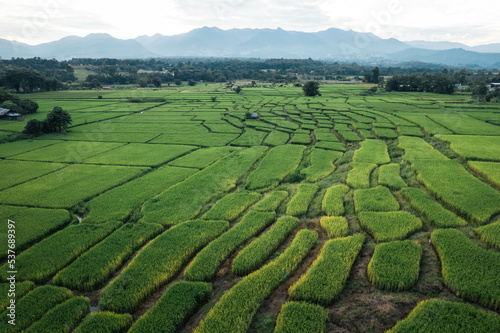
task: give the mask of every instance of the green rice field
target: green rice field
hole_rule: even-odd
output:
[[[0,140],[22,131],[29,119],[42,119],[57,105],[68,111],[74,120],[66,132],[0,143],[0,276],[0,332],[191,332],[205,333],[262,332],[497,332],[500,327],[500,149],[499,105],[470,104],[463,93],[452,95],[379,91],[366,96],[366,86],[346,84],[321,84],[321,96],[305,97],[301,88],[290,85],[245,87],[240,94],[216,84],[199,87],[97,91],[60,91],[26,95],[41,107],[23,121],[0,121]],[[11,302],[15,302],[16,327],[8,323]],[[161,102],[128,103],[131,97]],[[246,119],[255,111],[258,119]]]

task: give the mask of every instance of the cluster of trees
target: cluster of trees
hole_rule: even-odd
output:
[[[37,136],[44,133],[62,132],[64,130],[71,124],[72,120],[70,114],[66,111],[59,107],[54,107],[52,111],[48,114],[45,120],[41,121],[34,119],[29,120],[23,132],[23,133],[34,136]]]
[[[14,112],[24,114],[36,113],[39,107],[37,103],[31,100],[27,99],[21,99],[15,95],[9,93],[3,89],[0,89],[0,107],[2,108],[9,109]]]
[[[56,79],[60,82],[73,82],[77,80],[75,76],[73,67],[66,61],[60,61],[53,59],[43,59],[39,57],[33,58],[13,58],[9,60],[0,60],[0,76],[5,74],[6,71],[10,69],[30,69],[37,72],[47,79]]]
[[[446,73],[430,74],[413,73],[408,75],[396,75],[386,80],[384,86],[387,91],[422,92],[429,92],[443,94],[452,94],[455,89],[455,84],[459,83],[454,80],[452,76]]]
[[[378,84],[381,80],[380,75],[380,71],[379,67],[375,67],[372,71],[373,72],[364,75],[363,82]]]
[[[6,88],[15,90],[18,93],[29,93],[41,91],[53,91],[61,89],[63,85],[55,78],[47,78],[35,70],[22,68],[20,69],[10,69],[6,71],[4,75],[0,77],[0,84]]]

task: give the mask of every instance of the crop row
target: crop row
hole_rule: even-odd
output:
[[[98,225],[82,224],[69,226],[34,245],[27,250],[18,255],[16,259],[17,279],[21,280],[28,280],[39,283],[44,282],[83,253],[117,229],[123,225],[119,222],[109,222],[107,223]],[[7,275],[7,263],[0,268],[0,275],[3,280]]]
[[[412,287],[417,280],[420,267],[420,262],[422,251],[420,244],[409,240],[403,241],[393,241],[376,245],[374,253],[368,265],[368,276],[371,283],[382,289],[393,291],[399,291],[406,290]]]
[[[442,333],[471,332],[481,333],[500,332],[500,317],[496,314],[487,312],[465,303],[461,303],[451,302],[439,299],[430,299],[419,303],[411,313],[404,320],[400,321],[391,329],[386,332],[389,333],[419,332]]]
[[[240,275],[245,275],[259,268],[281,244],[289,234],[299,226],[300,222],[298,218],[287,216],[281,216],[270,229],[253,241],[247,246],[241,250],[232,262],[232,269],[235,274]]]
[[[127,261],[130,256],[146,242],[163,231],[163,228],[158,224],[126,224],[81,256],[70,265],[58,273],[53,280],[54,284],[82,291],[91,291],[103,284],[118,269]]]
[[[10,282],[0,283],[0,314],[10,305],[11,295],[9,295],[9,290],[11,286]],[[16,290],[15,295],[13,295],[12,299],[18,300],[32,290],[35,286],[33,282],[29,281],[22,282],[16,282],[15,284]]]
[[[172,279],[189,259],[198,251],[228,228],[228,222],[222,221],[206,221],[196,220],[180,224],[168,230],[148,244],[113,281],[102,290],[99,302],[100,309],[118,312],[132,312],[145,299],[153,292]]]
[[[251,205],[257,201],[261,198],[261,194],[244,190],[243,191],[235,192],[227,195],[218,201],[211,207],[209,211],[205,213],[202,217],[202,219],[209,220],[225,220],[231,222],[235,220],[239,216]]]
[[[295,300],[299,300],[328,305],[341,293],[348,277],[352,266],[364,242],[365,238],[361,233],[356,235],[344,238],[333,239],[326,242],[317,258],[305,274],[295,283],[289,288],[288,292],[291,298]]]
[[[34,179],[47,174],[59,170],[67,165],[60,163],[50,163],[30,161],[4,160],[0,160],[0,167],[4,170],[9,170],[9,172],[0,173],[0,190]]]
[[[251,211],[242,218],[242,220],[229,230],[213,241],[201,251],[196,256],[185,270],[184,274],[186,279],[192,281],[210,281],[215,275],[221,264],[235,251],[251,238],[258,234],[273,222],[276,214],[273,212],[263,212]]]
[[[212,292],[212,284],[203,282],[192,282],[180,281],[169,287],[161,297],[149,311],[137,320],[128,332],[131,333],[171,332],[175,332],[179,331],[182,325],[196,309],[198,309],[210,296]]]
[[[6,333],[23,331],[35,322],[42,318],[46,313],[57,305],[73,297],[73,295],[71,291],[65,288],[47,285],[44,285],[34,289],[15,303],[15,325],[8,324],[8,320],[13,319],[7,316],[11,309],[6,309],[1,315],[2,320],[0,322],[0,332]]]
[[[247,179],[245,187],[250,190],[260,189],[261,190],[269,189],[276,186],[287,176],[295,171],[301,162],[303,153],[306,147],[299,145],[282,145],[270,149],[267,155],[262,160],[256,169],[250,173]]]
[[[259,146],[251,148],[235,151],[208,167],[179,183],[171,187],[157,196],[147,201],[142,207],[142,211],[144,215],[141,221],[144,222],[159,223],[163,225],[174,225],[183,222],[192,218],[202,209],[203,205],[218,193],[229,190],[235,186],[237,181],[264,153],[267,149],[266,147]]]
[[[441,261],[442,273],[444,279],[449,288],[464,298],[477,302],[487,307],[490,307],[496,310],[500,308],[500,253],[493,250],[488,250],[481,247],[469,239],[461,231],[454,229],[437,229],[431,235],[431,240],[437,251]]]
[[[26,333],[40,333],[63,332],[69,332],[79,324],[80,322],[89,311],[89,299],[81,296],[77,296],[59,304],[50,310],[38,321],[32,325],[26,330],[23,331]]]
[[[209,333],[228,332],[236,333],[247,331],[254,315],[261,304],[277,287],[287,280],[290,275],[298,266],[303,259],[317,243],[318,237],[317,232],[310,230],[301,230],[297,234],[292,243],[279,257],[260,269],[243,278],[227,292],[226,292],[204,318],[194,332],[198,333],[205,332]]]
[[[477,174],[483,177],[491,184],[496,187],[500,189],[500,163],[496,162],[488,162],[468,161],[467,166]]]
[[[291,199],[288,203],[286,211],[286,214],[292,216],[301,216],[306,214],[309,206],[315,195],[319,189],[319,187],[313,184],[302,183],[304,184],[299,184],[297,188],[297,192]]]

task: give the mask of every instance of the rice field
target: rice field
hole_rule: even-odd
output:
[[[500,247],[500,145],[499,106],[469,105],[463,95],[446,96],[423,93],[382,92],[361,97],[366,86],[329,84],[320,86],[321,96],[304,97],[300,88],[291,86],[243,88],[241,96],[219,85],[179,90],[172,88],[140,91],[140,98],[164,98],[166,103],[129,103],[127,99],[139,96],[137,91],[64,91],[29,95],[40,104],[40,111],[26,119],[40,119],[57,104],[67,110],[75,120],[66,132],[0,144],[0,220],[0,290],[1,332],[362,332],[463,331],[498,332],[500,297],[499,251]],[[25,123],[0,121],[0,134],[21,132]],[[7,323],[10,303],[16,301],[16,327]],[[15,296],[10,296],[11,272],[16,271]],[[259,119],[247,119],[245,113],[258,112]]]

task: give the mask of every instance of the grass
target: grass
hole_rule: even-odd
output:
[[[183,223],[168,230],[148,244],[145,248],[138,253],[122,273],[103,289],[100,296],[99,305],[100,309],[123,313],[134,311],[141,303],[155,291],[174,277],[193,255],[228,228],[228,222],[222,221],[204,221],[199,220]]]
[[[398,202],[391,193],[387,187],[382,186],[378,186],[370,189],[359,189],[354,191],[354,201],[356,212],[372,211],[376,212],[380,212],[397,211],[400,207]]]
[[[376,245],[374,253],[368,265],[368,276],[371,283],[382,289],[392,291],[400,291],[410,289],[415,283],[418,277],[420,266],[420,261],[422,254],[421,245],[413,241],[406,240],[404,241],[393,241]]]
[[[298,218],[287,216],[282,216],[272,225],[270,229],[257,238],[239,252],[232,262],[232,271],[238,275],[245,275],[259,268],[272,254],[279,247],[289,234],[299,226],[300,222]]]
[[[265,190],[270,189],[276,186],[287,176],[293,173],[301,161],[303,153],[306,147],[299,145],[282,145],[270,149],[267,155],[262,160],[256,169],[250,173],[247,178],[245,187],[249,190]]]
[[[305,302],[287,302],[282,307],[278,317],[274,333],[291,333],[295,332],[308,333],[326,332],[326,321],[328,318],[328,311],[319,305],[310,304]]]
[[[292,216],[302,216],[306,214],[309,206],[315,195],[319,189],[319,187],[313,184],[303,183],[305,184],[299,184],[297,188],[297,192],[291,199],[288,203],[286,211],[286,214]]]
[[[317,232],[310,230],[302,230],[297,234],[292,243],[279,257],[260,269],[243,278],[227,292],[223,295],[215,305],[202,320],[194,332],[198,333],[205,332],[209,333],[226,332],[247,332],[253,317],[262,302],[280,285],[287,280],[290,275],[304,258],[316,244],[318,237]]]
[[[364,242],[365,238],[361,233],[356,235],[344,238],[333,239],[326,242],[317,258],[305,274],[289,288],[288,293],[293,300],[297,300],[304,301],[326,305],[330,305],[335,298],[339,296],[344,287],[352,266]]]
[[[261,212],[251,211],[244,216],[240,222],[211,243],[201,251],[196,256],[185,270],[184,273],[185,278],[190,281],[210,281],[215,275],[221,264],[235,251],[251,238],[258,234],[273,222],[275,218],[275,212]]]
[[[383,242],[397,240],[403,240],[413,233],[421,229],[422,227],[422,221],[406,211],[394,211],[392,212],[360,212],[358,216],[362,226],[369,233],[370,233],[377,242]]]
[[[408,187],[402,190],[401,192],[406,200],[408,200],[412,207],[420,214],[424,216],[435,226],[439,228],[458,227],[467,225],[467,222],[457,216],[453,213],[447,210],[432,198],[431,196],[421,189]]]
[[[264,153],[267,149],[266,147],[258,146],[251,148],[235,151],[206,168],[172,187],[144,203],[142,207],[143,218],[140,220],[144,222],[159,223],[165,226],[178,224],[195,217],[205,204],[218,193],[228,191],[236,186],[236,182]],[[199,184],[204,184],[201,188]]]
[[[341,216],[323,216],[320,220],[321,227],[326,231],[328,238],[335,238],[344,237],[348,235],[348,224],[346,218]]]
[[[63,286],[81,291],[92,291],[100,286],[112,276],[128,259],[137,250],[145,243],[149,240],[162,232],[163,228],[157,224],[126,224],[111,235],[82,255],[69,266],[59,272],[53,279],[54,284]]]
[[[349,187],[345,185],[341,184],[342,185],[336,185],[328,188],[322,201],[322,212],[328,216],[339,216],[344,215],[345,211],[343,198],[349,192]]]
[[[459,230],[453,229],[437,229],[431,235],[431,239],[433,244],[436,249],[441,261],[442,273],[445,283],[449,288],[460,296],[468,300],[479,303],[486,307],[496,310],[500,308],[500,262],[500,253],[493,250],[488,250],[481,247],[472,241],[463,233]]]
[[[306,180],[310,182],[315,182],[322,179],[326,177],[335,171],[336,167],[333,163],[337,160],[343,156],[343,153],[334,151],[325,150],[323,149],[313,148],[310,155],[310,166],[301,170],[300,173],[306,176]]]
[[[390,162],[390,158],[387,150],[387,146],[384,141],[368,139],[360,143],[361,148],[355,152],[353,158],[353,162],[362,163],[372,163],[380,165],[381,164],[385,164]]]
[[[233,221],[244,212],[247,208],[260,199],[262,195],[258,193],[242,190],[244,191],[235,192],[227,195],[218,201],[211,207],[209,211],[205,213],[202,217],[202,219],[209,220],[225,220],[231,222]]]
[[[233,141],[232,140],[231,145],[238,146],[252,147],[255,146],[260,145],[266,136],[267,136],[268,132],[258,131],[250,128],[246,128],[245,132],[239,137]]]
[[[116,221],[97,225],[82,224],[69,226],[34,245],[17,256],[15,266],[18,272],[16,278],[20,280],[29,280],[38,283],[43,283],[94,245],[106,237],[121,226],[121,223]],[[0,275],[4,280],[7,276],[7,263],[0,270]]]
[[[209,283],[179,281],[168,288],[162,296],[148,312],[140,317],[134,324],[128,332],[133,333],[146,333],[162,331],[163,332],[174,332],[179,331],[182,326],[185,322],[202,304],[208,300],[212,292],[212,285]]]
[[[404,320],[400,321],[391,329],[386,332],[391,333],[416,332],[418,331],[432,333],[445,333],[466,332],[487,333],[500,331],[500,316],[478,309],[468,304],[452,302],[438,299],[430,299],[419,303],[411,313]]]

